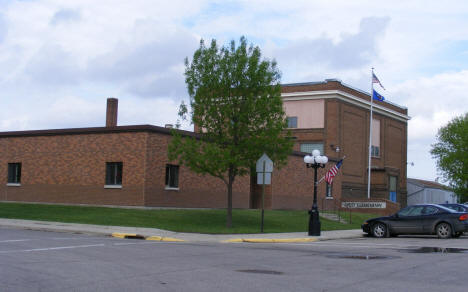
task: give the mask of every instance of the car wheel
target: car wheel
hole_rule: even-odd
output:
[[[379,223],[374,224],[372,228],[372,233],[374,237],[381,238],[385,237],[387,232],[387,228],[385,224],[379,222]]]
[[[452,230],[451,226],[447,223],[444,222],[439,224],[436,227],[436,233],[438,237],[443,239],[450,238],[452,235]]]

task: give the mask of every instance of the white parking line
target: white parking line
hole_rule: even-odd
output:
[[[4,240],[0,241],[0,243],[5,243],[14,242],[18,242],[31,241],[31,239],[18,239],[16,240]]]
[[[106,245],[104,244],[95,244],[91,245],[86,245],[68,246],[54,247],[44,248],[30,249],[18,250],[0,251],[1,254],[12,253],[23,252],[27,252],[46,251],[60,250],[67,249],[83,248],[92,247],[102,247]]]

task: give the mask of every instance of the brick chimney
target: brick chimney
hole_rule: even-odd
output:
[[[118,103],[118,99],[116,98],[108,98],[107,101],[106,121],[106,127],[113,127],[117,126]]]

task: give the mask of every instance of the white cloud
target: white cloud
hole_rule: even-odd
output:
[[[299,39],[289,45],[281,47],[278,46],[270,53],[276,57],[278,62],[283,68],[288,68],[284,71],[287,79],[286,82],[299,82],[336,77],[356,80],[363,75],[361,69],[370,67],[373,60],[378,57],[377,42],[381,35],[383,35],[390,19],[386,18],[365,18],[361,21],[359,31],[353,34],[343,34],[341,40],[335,42],[330,38],[323,36],[319,38],[311,39]],[[326,76],[331,73],[332,75]]]
[[[438,176],[435,167],[435,163],[430,154],[431,145],[435,143],[438,129],[445,125],[455,117],[468,112],[468,98],[466,95],[468,88],[468,69],[463,71],[438,74],[430,77],[421,77],[413,80],[409,80],[392,88],[391,95],[408,106],[409,114],[412,118],[408,124],[408,134],[409,138],[408,153],[408,161],[413,161],[416,166],[408,168],[408,176],[430,179],[434,179]]]
[[[180,100],[186,98],[183,59],[192,55],[200,37],[209,40],[215,37],[220,45],[244,35],[252,42],[259,45],[267,58],[276,58],[285,82],[319,81],[328,78],[338,78],[346,83],[366,91],[370,89],[370,67],[375,67],[377,74],[388,90],[382,94],[390,101],[409,107],[408,161],[415,161],[415,166],[408,169],[409,174],[424,178],[435,179],[435,164],[428,152],[438,129],[454,117],[467,111],[468,73],[468,2],[449,0],[443,2],[415,0],[387,3],[368,0],[348,1],[329,0],[309,1],[305,0],[287,1],[272,0],[242,1],[161,1],[73,0],[0,1],[0,131],[5,130],[99,126],[104,125],[106,96],[119,97],[119,124],[156,124],[175,123]]]
[[[79,11],[74,10],[70,9],[63,9],[61,10],[60,10],[55,13],[50,21],[50,24],[54,25],[58,25],[62,23],[66,23],[72,21],[76,21],[80,20],[81,16],[79,12]]]

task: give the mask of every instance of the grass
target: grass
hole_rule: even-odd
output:
[[[233,209],[233,227],[229,229],[225,227],[226,217],[226,210],[214,209],[205,210],[191,209],[134,209],[102,207],[78,206],[20,203],[0,203],[0,218],[18,219],[103,225],[155,228],[180,232],[190,232],[216,234],[241,233],[260,233],[261,210]],[[287,210],[265,210],[264,227],[264,233],[291,232],[305,232],[308,227],[308,216],[307,211]],[[375,215],[352,213],[352,224],[345,224],[321,218],[321,231],[351,229],[359,229],[362,222],[366,219],[376,217]]]

